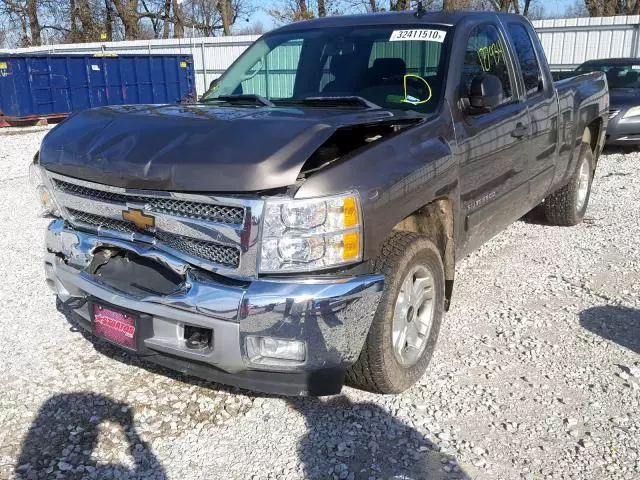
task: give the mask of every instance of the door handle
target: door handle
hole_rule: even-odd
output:
[[[512,132],[512,137],[520,139],[521,138],[529,134],[529,126],[518,122],[515,128]]]

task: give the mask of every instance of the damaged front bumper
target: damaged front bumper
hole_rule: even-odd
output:
[[[381,296],[384,280],[380,274],[341,278],[316,278],[273,280],[260,279],[244,282],[231,280],[194,267],[151,246],[82,232],[69,227],[63,220],[54,220],[47,229],[45,265],[47,282],[81,327],[92,332],[93,327],[89,305],[94,301],[135,313],[140,317],[140,323],[137,353],[146,359],[181,372],[218,382],[258,391],[291,395],[325,395],[338,393],[343,385],[346,368],[358,358]],[[165,294],[123,291],[90,272],[95,253],[106,248],[130,252],[141,258],[148,259],[180,275],[184,280],[174,292]],[[304,342],[304,360],[287,360],[254,355],[247,339],[257,337]],[[211,343],[207,348],[194,350],[186,346],[185,327],[211,330]]]

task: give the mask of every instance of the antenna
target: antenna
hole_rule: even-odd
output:
[[[417,2],[417,10],[415,13],[415,17],[420,18],[421,18],[425,15],[426,11],[424,7],[423,3],[421,0]]]

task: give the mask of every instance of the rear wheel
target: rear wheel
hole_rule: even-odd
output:
[[[547,220],[553,225],[566,226],[572,226],[581,223],[585,214],[590,196],[594,170],[594,157],[589,144],[583,143],[580,152],[577,167],[569,183],[546,198],[543,204]]]
[[[410,232],[394,232],[385,244],[376,264],[377,270],[385,275],[385,289],[359,359],[348,371],[347,379],[351,385],[378,393],[399,393],[412,386],[424,373],[434,352],[444,309],[444,271],[441,256],[435,245],[426,238]]]

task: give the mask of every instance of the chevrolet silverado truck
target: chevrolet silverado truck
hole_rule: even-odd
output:
[[[426,13],[421,11],[324,18],[288,25],[266,34],[249,47],[196,103],[171,105],[138,105],[95,108],[73,115],[46,135],[30,169],[44,211],[53,218],[46,233],[45,276],[66,316],[92,334],[158,364],[195,376],[256,391],[293,395],[325,395],[339,392],[344,383],[383,394],[401,392],[421,379],[434,352],[444,312],[452,299],[456,261],[541,204],[551,225],[579,224],[586,212],[595,166],[604,141],[609,109],[606,77],[594,72],[554,84],[544,54],[531,24],[524,17],[489,13]]]

